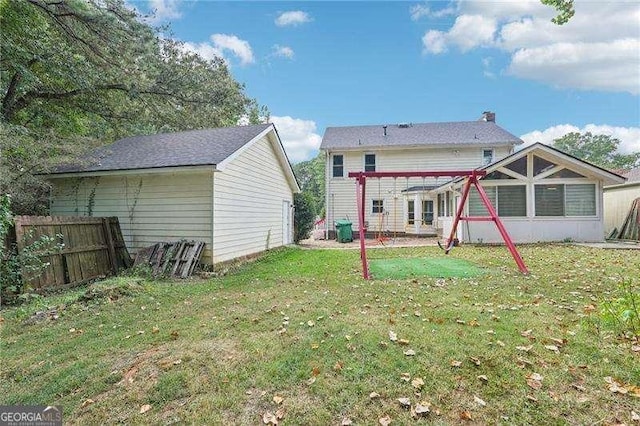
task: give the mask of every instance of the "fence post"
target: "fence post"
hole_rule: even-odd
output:
[[[102,219],[102,224],[104,232],[105,238],[105,242],[107,246],[109,256],[111,263],[113,275],[117,275],[118,271],[118,265],[111,228],[110,223],[111,218],[107,217]]]

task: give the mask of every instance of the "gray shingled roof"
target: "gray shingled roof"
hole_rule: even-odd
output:
[[[272,124],[260,124],[256,125],[230,127],[130,137],[119,140],[108,146],[99,148],[82,159],[83,165],[66,165],[58,167],[52,174],[62,173],[121,170],[206,165],[217,165],[270,126]]]
[[[426,145],[476,145],[489,146],[523,144],[522,140],[498,126],[495,122],[481,121],[466,121],[464,122],[423,123],[414,123],[404,128],[397,125],[387,125],[387,136],[384,135],[383,125],[354,126],[344,127],[330,127],[326,129],[320,148],[331,150],[365,148],[417,146]]]

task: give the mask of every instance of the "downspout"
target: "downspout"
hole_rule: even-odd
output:
[[[329,170],[330,172],[330,154],[328,149],[325,153],[325,183],[326,181],[325,189],[326,193],[325,194],[325,240],[329,239],[329,216],[330,208],[329,210],[330,190],[330,186],[331,182],[330,175]]]
[[[215,191],[215,177],[216,171],[215,166],[211,170],[211,193],[212,197],[211,212],[211,260],[212,270],[215,270],[214,265],[214,258],[215,236],[215,200],[216,196]]]

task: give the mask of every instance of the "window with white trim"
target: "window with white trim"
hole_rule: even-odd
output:
[[[494,208],[501,217],[526,217],[526,185],[510,185],[508,186],[489,186],[483,187],[488,198]],[[477,190],[474,187],[469,194],[469,214],[473,216],[487,216],[488,212]]]
[[[407,224],[410,225],[414,225],[415,223],[415,201],[413,200],[408,200],[407,203]]]
[[[493,162],[494,154],[494,150],[492,149],[483,149],[482,152],[482,159],[483,157],[482,164],[485,165],[490,164]]]
[[[367,172],[375,172],[376,170],[376,155],[374,154],[365,154],[364,159],[364,171]]]
[[[344,157],[345,156],[336,154],[332,156],[332,177],[336,178],[337,177],[343,177],[344,175]]]
[[[384,212],[384,200],[382,199],[373,199],[372,202],[372,213],[376,214],[380,214]]]
[[[536,216],[546,216],[550,217],[559,216],[571,217],[590,216],[596,216],[596,191],[595,184],[541,184],[535,186],[535,212]]]

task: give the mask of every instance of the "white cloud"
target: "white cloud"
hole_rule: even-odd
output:
[[[311,21],[312,20],[309,14],[305,12],[301,11],[288,11],[280,14],[275,20],[275,24],[280,27],[289,26],[297,26]]]
[[[182,4],[182,0],[149,0],[149,10],[153,12],[155,15],[148,20],[152,23],[158,23],[181,18],[182,14],[179,8]]]
[[[570,124],[562,124],[553,126],[541,131],[537,130],[525,134],[519,137],[525,142],[524,146],[530,145],[536,142],[540,142],[548,145],[552,144],[554,140],[572,132],[599,134],[609,135],[620,140],[619,152],[626,154],[633,152],[640,152],[640,127],[620,127],[605,125],[588,124],[581,128]]]
[[[205,42],[201,43],[197,43],[185,42],[183,46],[187,50],[197,54],[203,58],[208,60],[212,60],[217,57],[225,59],[224,58],[222,51],[209,43]]]
[[[496,78],[496,74],[492,71],[493,62],[493,58],[491,57],[486,57],[482,59],[483,73],[484,76],[491,79],[495,79]]]
[[[555,10],[536,1],[499,2],[485,1],[459,1],[457,5],[458,15],[453,25],[446,31],[427,30],[422,39],[425,53],[440,54],[454,47],[463,52],[478,48],[500,49],[512,58],[507,72],[515,76],[544,82],[560,87],[634,93],[640,93],[640,4],[632,1],[608,2],[575,2],[576,14],[566,25],[558,26],[549,21],[555,16]],[[421,14],[428,12],[419,8]]]
[[[322,141],[322,137],[316,133],[316,124],[313,120],[308,120],[293,118],[289,116],[271,116],[270,121],[275,125],[289,159],[293,163],[307,160],[316,155]]]
[[[447,34],[447,38],[450,42],[455,44],[464,52],[476,47],[492,45],[497,27],[496,19],[488,18],[481,15],[460,15],[456,20],[452,28]]]
[[[283,57],[289,59],[293,59],[294,55],[294,53],[293,49],[287,46],[282,46],[275,44],[277,45],[272,46],[273,54],[274,56],[279,57]]]
[[[237,58],[242,66],[250,64],[255,62],[255,60],[251,46],[247,41],[241,39],[234,35],[220,34],[214,34],[210,36],[211,43],[206,42],[198,43],[185,42],[183,47],[187,50],[195,53],[206,59],[210,60],[216,57],[222,58],[228,63],[228,59],[224,55],[225,51],[229,52]]]
[[[626,91],[636,95],[640,93],[640,39],[625,39],[607,43],[559,43],[541,47],[520,49],[513,54],[511,63],[506,71],[510,74],[548,83],[558,87],[585,89],[598,89],[607,91],[622,92]]]
[[[422,52],[426,53],[439,54],[447,51],[447,44],[446,35],[444,32],[436,30],[430,30],[423,36],[422,40],[424,48]]]
[[[247,41],[240,39],[236,35],[218,34],[213,34],[211,37],[214,47],[223,51],[227,50],[229,51],[240,60],[240,65],[246,65],[255,62],[252,49],[250,45]]]

